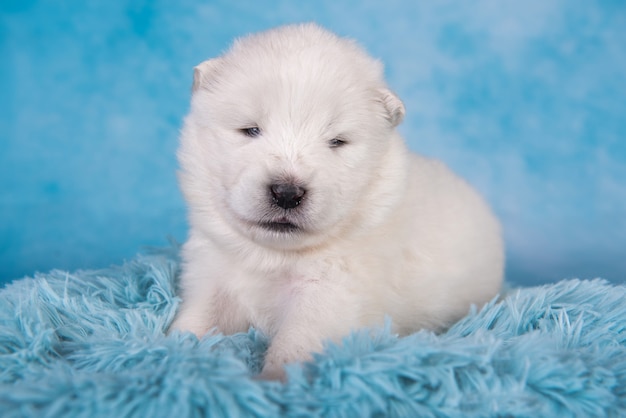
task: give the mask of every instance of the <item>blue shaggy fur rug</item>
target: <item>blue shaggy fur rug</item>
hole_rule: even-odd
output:
[[[601,281],[563,281],[552,285],[514,290],[478,312],[473,311],[441,336],[424,331],[400,339],[385,329],[357,332],[345,338],[341,345],[330,345],[309,364],[290,366],[288,383],[258,381],[253,377],[260,369],[267,340],[255,330],[232,336],[213,336],[199,340],[189,334],[164,335],[179,302],[174,292],[179,263],[174,249],[140,256],[123,266],[100,271],[52,272],[17,281],[0,291],[0,417],[97,417],[235,417],[239,416],[420,417],[579,417],[626,416],[626,287]]]

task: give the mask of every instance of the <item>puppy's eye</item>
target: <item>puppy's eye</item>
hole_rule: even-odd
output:
[[[240,132],[247,136],[252,138],[255,137],[259,136],[261,133],[261,131],[259,127],[253,126],[254,127],[244,128],[240,129]]]
[[[329,148],[337,148],[343,146],[347,144],[347,142],[339,138],[334,138],[328,141]]]

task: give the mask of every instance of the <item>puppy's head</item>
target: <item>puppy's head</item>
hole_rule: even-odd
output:
[[[179,151],[181,186],[190,206],[192,226],[213,233],[218,229],[224,234],[236,233],[262,245],[284,249],[298,249],[318,244],[333,236],[338,236],[358,224],[369,208],[363,206],[380,180],[381,162],[390,145],[390,138],[405,114],[403,104],[386,86],[382,77],[382,66],[352,42],[338,37],[314,25],[295,25],[280,28],[238,40],[225,55],[203,62],[195,68],[191,111],[185,122]]]

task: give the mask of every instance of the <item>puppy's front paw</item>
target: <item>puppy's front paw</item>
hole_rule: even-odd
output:
[[[266,380],[277,380],[282,382],[286,382],[286,375],[285,370],[283,364],[270,364],[266,362],[261,372],[258,376],[259,379]]]
[[[167,333],[168,335],[175,331],[186,332],[191,332],[200,338],[206,334],[211,328],[206,321],[200,319],[194,316],[189,315],[179,314],[168,328]]]
[[[278,341],[272,343],[267,353],[262,371],[259,376],[259,378],[267,380],[276,380],[285,381],[286,379],[285,365],[289,363],[305,361],[309,360],[311,356],[310,350],[305,349],[298,345],[290,345],[286,346]]]

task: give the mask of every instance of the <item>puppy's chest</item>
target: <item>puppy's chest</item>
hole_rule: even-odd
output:
[[[283,299],[292,297],[304,291],[308,288],[322,285],[329,280],[333,273],[334,268],[330,265],[326,265],[318,263],[301,263],[290,266],[284,266],[270,270],[243,273],[240,278],[241,282],[241,288],[249,289],[248,296],[249,302],[255,305],[261,305],[265,304],[269,301],[276,303]]]
[[[239,303],[243,304],[254,319],[266,318],[270,321],[291,304],[304,302],[313,295],[319,295],[321,289],[346,285],[347,276],[345,267],[340,260],[323,260],[305,261],[286,266],[281,266],[271,270],[247,272],[241,272],[238,278],[237,289],[232,289],[238,296]]]

